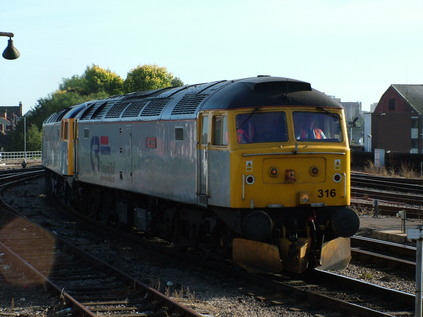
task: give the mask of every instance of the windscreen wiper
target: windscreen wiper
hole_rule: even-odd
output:
[[[242,127],[249,121],[253,114],[254,114],[259,110],[261,109],[258,107],[256,107],[240,125],[236,127],[236,129],[240,129]]]

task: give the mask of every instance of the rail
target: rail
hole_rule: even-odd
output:
[[[0,161],[21,161],[25,159],[28,160],[41,160],[41,151],[19,151],[15,152],[0,152]]]

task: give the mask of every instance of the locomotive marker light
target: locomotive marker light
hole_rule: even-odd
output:
[[[414,316],[418,317],[422,317],[422,293],[423,283],[422,278],[423,278],[422,274],[423,270],[423,226],[419,226],[414,229],[407,229],[407,238],[411,240],[417,240],[416,247],[416,280],[415,303],[415,314]]]
[[[278,169],[274,167],[272,167],[269,172],[270,176],[273,177],[277,177],[279,173]]]
[[[9,32],[0,32],[0,36],[4,36],[9,37],[8,44],[2,55],[4,59],[13,60],[19,58],[20,54],[20,52],[14,47],[12,37],[14,37],[14,34]]]

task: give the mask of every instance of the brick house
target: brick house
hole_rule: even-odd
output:
[[[423,85],[414,85],[400,84],[398,85],[391,85],[382,96],[372,115],[372,145],[373,149],[383,149],[388,152],[417,153],[423,153],[423,139],[422,135],[423,129]]]
[[[22,116],[22,102],[19,102],[19,106],[0,106],[0,134],[1,134],[5,135],[14,130],[18,122]]]

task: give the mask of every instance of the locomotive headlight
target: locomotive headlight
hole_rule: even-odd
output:
[[[310,202],[310,193],[306,192],[301,192],[298,194],[299,204],[309,204]]]
[[[310,174],[314,177],[318,176],[319,172],[319,168],[315,166],[312,166],[310,169]]]
[[[272,167],[271,169],[270,167],[269,174],[271,177],[277,177],[279,173],[278,169],[274,167]]]
[[[245,180],[246,184],[250,185],[254,184],[255,180],[255,177],[252,175],[247,175],[245,178]]]
[[[342,175],[338,173],[337,173],[333,175],[333,180],[336,184],[337,183],[341,182],[342,178]]]

